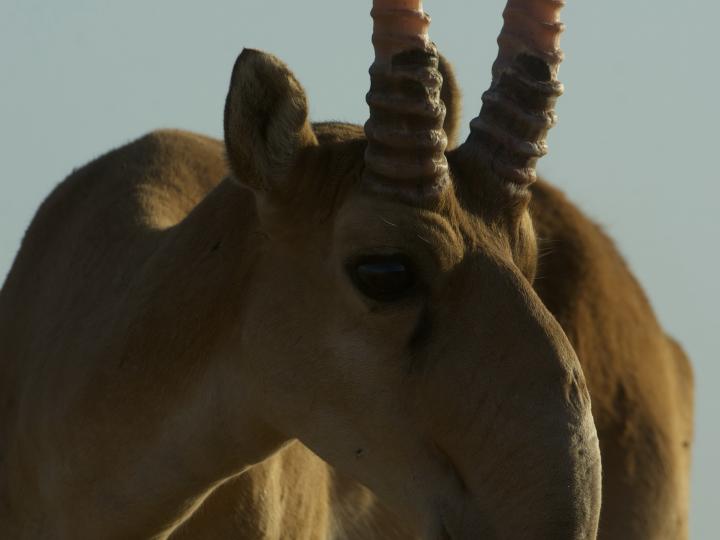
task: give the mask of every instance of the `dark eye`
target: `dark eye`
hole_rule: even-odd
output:
[[[415,285],[415,276],[408,258],[403,255],[396,255],[380,256],[374,255],[363,257],[353,263],[349,268],[352,279],[356,287],[366,296],[374,300],[385,302],[397,301],[407,296],[413,289]]]

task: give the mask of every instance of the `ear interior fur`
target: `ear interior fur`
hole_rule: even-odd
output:
[[[270,54],[250,49],[244,49],[235,63],[225,107],[224,124],[226,150],[231,169],[236,178],[253,189],[271,191],[282,188],[282,183],[297,154],[302,148],[318,144],[308,119],[308,107],[305,92],[300,84],[285,64]]]

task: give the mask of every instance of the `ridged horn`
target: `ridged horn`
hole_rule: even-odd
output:
[[[466,156],[470,156],[502,181],[524,188],[536,180],[536,166],[538,159],[547,153],[546,137],[549,130],[556,122],[555,105],[564,88],[557,78],[558,69],[563,57],[559,44],[564,27],[558,19],[565,0],[509,0],[503,15],[504,24],[498,40],[499,52],[493,67],[493,79],[490,88],[483,95],[483,104],[479,114],[470,124],[471,134],[459,150]]]
[[[446,111],[440,96],[443,81],[438,69],[440,56],[428,37],[430,18],[423,10],[421,0],[374,0],[371,14],[374,21],[373,40],[375,59],[370,69],[371,88],[366,98],[371,114],[365,125],[365,131],[368,142],[365,158],[364,183],[374,190],[395,195],[412,202],[436,198],[449,184],[448,165],[444,153],[447,146],[447,138],[443,128]]]

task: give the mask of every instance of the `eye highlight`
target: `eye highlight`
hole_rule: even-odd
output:
[[[408,296],[416,287],[416,276],[408,257],[399,253],[393,255],[374,255],[361,257],[349,265],[349,274],[356,288],[364,295],[373,300],[384,302],[391,302],[400,300]]]

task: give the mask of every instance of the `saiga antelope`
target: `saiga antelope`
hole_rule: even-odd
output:
[[[683,352],[660,328],[638,284],[606,236],[535,172],[562,88],[558,80],[561,0],[509,0],[492,82],[467,140],[457,147],[458,93],[452,71],[427,36],[429,21],[418,0],[374,0],[374,52],[366,128],[336,123],[310,124],[304,90],[286,66],[272,55],[245,49],[234,67],[226,104],[224,143],[191,133],[164,131],[150,134],[77,170],[45,200],[29,229],[0,296],[0,534],[3,539],[271,538],[634,539],[686,538],[688,470],[692,420],[692,373]]]

